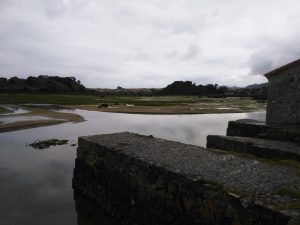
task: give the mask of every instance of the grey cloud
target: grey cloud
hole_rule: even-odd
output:
[[[256,51],[256,52],[252,54],[247,62],[250,67],[250,75],[261,75],[272,70],[290,62],[300,58],[300,48],[298,45],[298,41],[300,37],[300,33],[292,37],[288,37],[284,42],[275,38],[273,40],[269,40],[265,43],[265,47]]]
[[[190,59],[197,57],[197,56],[201,51],[201,49],[196,45],[192,44],[188,47],[187,51],[183,57],[183,59],[187,60]]]
[[[271,5],[260,1],[244,2],[235,0],[227,1],[220,0],[203,2],[191,0],[175,0],[161,1],[131,0],[127,1],[115,0],[108,1],[102,0],[55,0],[51,1],[29,0],[20,1],[16,0],[0,0],[0,72],[1,76],[42,74],[57,75],[75,74],[87,87],[114,87],[118,85],[126,87],[161,87],[175,80],[182,80],[189,79],[198,83],[216,83],[234,85],[244,85],[261,82],[266,82],[262,76],[251,76],[255,74],[260,75],[275,67],[300,57],[298,42],[300,35],[300,18],[296,16],[300,9],[300,3],[296,0],[288,0],[289,4],[279,0],[274,0]]]
[[[65,14],[68,10],[71,11],[80,11],[85,7],[90,4],[90,0],[53,0],[49,1],[43,1],[42,3],[42,7],[44,7],[45,12],[48,17],[51,18],[59,17]]]
[[[47,16],[52,17],[56,17],[62,15],[66,10],[68,6],[68,3],[60,0],[52,0],[50,1],[46,1],[45,9]]]
[[[260,75],[263,74],[267,72],[271,69],[273,65],[273,61],[271,58],[267,57],[266,56],[265,52],[257,52],[253,54],[252,54],[249,60],[248,59],[248,63],[251,69],[250,74],[256,75]]]
[[[165,55],[166,58],[174,58],[178,56],[178,51],[176,50],[172,50],[174,51],[169,52],[166,54]]]

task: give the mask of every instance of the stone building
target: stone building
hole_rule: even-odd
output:
[[[273,123],[296,124],[300,124],[300,59],[295,61],[281,67],[265,74],[265,75],[269,81],[268,96],[267,111],[267,115],[266,119],[267,123]]]

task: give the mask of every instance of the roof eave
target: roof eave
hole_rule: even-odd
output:
[[[293,68],[297,66],[300,66],[300,59],[296,60],[283,66],[269,72],[263,75],[268,79],[275,76],[280,74],[281,73],[285,71]]]

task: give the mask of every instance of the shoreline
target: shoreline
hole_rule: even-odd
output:
[[[0,133],[10,132],[15,131],[28,129],[46,126],[56,125],[69,122],[74,123],[78,123],[86,121],[85,118],[78,114],[73,113],[61,112],[53,111],[48,109],[32,108],[28,108],[23,108],[30,111],[29,112],[20,114],[14,114],[6,116],[9,117],[15,117],[22,116],[27,117],[40,116],[48,118],[49,119],[39,120],[23,120],[7,123],[0,123]]]
[[[78,109],[90,111],[104,112],[109,113],[121,113],[125,114],[150,115],[188,115],[211,114],[218,114],[241,113],[249,113],[266,109],[262,107],[260,108],[243,109],[245,110],[239,109],[213,109],[211,108],[199,110],[192,110],[188,111],[188,109],[184,108],[181,106],[174,106],[170,107],[166,106],[159,106],[161,107],[155,106],[141,106],[133,107],[111,108],[99,108],[96,106],[71,106]]]

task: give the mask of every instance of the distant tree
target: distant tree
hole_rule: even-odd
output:
[[[75,77],[62,77],[56,76],[40,75],[37,77],[30,76],[26,79],[19,78],[15,76],[7,80],[6,78],[0,78],[0,92],[26,92],[26,93],[30,92],[61,93],[82,93],[87,92],[87,89],[82,85],[80,81],[77,81]]]
[[[225,94],[228,90],[229,89],[225,86],[222,86],[218,88],[218,92],[221,94]]]
[[[218,84],[208,84],[204,86],[205,85],[198,85],[198,86],[190,81],[176,81],[162,89],[160,93],[166,95],[212,95],[219,94],[219,89]]]

